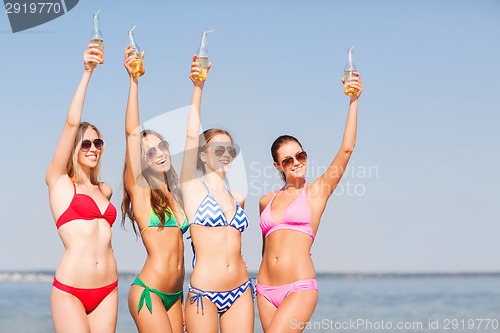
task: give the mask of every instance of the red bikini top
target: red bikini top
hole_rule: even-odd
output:
[[[116,218],[117,212],[113,204],[110,201],[104,213],[101,213],[100,209],[92,198],[86,194],[76,193],[76,186],[74,183],[74,195],[69,206],[59,218],[56,223],[57,230],[66,223],[79,219],[88,220],[92,220],[98,218],[104,218],[109,224],[111,228]]]

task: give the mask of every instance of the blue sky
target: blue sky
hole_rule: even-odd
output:
[[[230,130],[243,151],[239,163],[245,168],[246,184],[232,184],[237,190],[247,189],[246,208],[252,223],[243,236],[243,253],[250,269],[256,271],[260,262],[261,234],[258,225],[258,198],[281,185],[277,173],[273,171],[269,147],[277,136],[287,133],[298,137],[309,154],[309,179],[314,180],[340,147],[348,103],[340,82],[348,47],[355,43],[353,58],[366,88],[360,100],[357,145],[347,173],[327,207],[312,252],[317,271],[337,272],[500,271],[500,213],[499,178],[500,109],[496,97],[500,88],[500,37],[500,1],[463,1],[255,1],[249,2],[189,1],[112,2],[84,0],[64,16],[25,32],[12,34],[6,15],[0,13],[0,36],[3,48],[0,108],[4,121],[1,133],[3,156],[0,172],[2,184],[0,250],[0,270],[55,269],[64,251],[48,206],[44,174],[62,129],[67,109],[83,71],[82,56],[92,29],[92,14],[101,9],[101,26],[104,36],[106,63],[95,70],[87,94],[83,119],[98,125],[106,142],[102,178],[114,188],[113,203],[119,207],[122,194],[121,176],[124,156],[124,116],[129,82],[122,64],[128,29],[135,25],[137,42],[145,52],[146,75],[140,79],[140,106],[141,120],[170,119],[173,111],[189,104],[193,86],[188,78],[190,59],[199,45],[201,30],[216,29],[209,37],[208,46],[213,67],[204,91],[202,127],[223,127]],[[122,231],[118,220],[114,227],[113,245],[120,271],[139,271],[146,255],[141,241],[136,239],[130,227]],[[186,124],[179,121],[165,136],[181,145]],[[190,248],[186,242],[186,265],[189,270]]]

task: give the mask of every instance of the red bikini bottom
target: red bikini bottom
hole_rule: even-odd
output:
[[[66,285],[61,283],[54,276],[53,286],[58,289],[62,291],[66,292],[74,296],[80,300],[84,307],[86,312],[88,313],[94,310],[111,292],[117,288],[118,284],[118,280],[111,284],[103,287],[97,288],[77,288]]]

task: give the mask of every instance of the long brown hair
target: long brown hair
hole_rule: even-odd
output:
[[[296,142],[300,147],[302,150],[302,146],[300,142],[294,137],[290,135],[281,135],[274,141],[271,147],[271,152],[274,162],[279,163],[277,153],[278,149],[283,145],[289,142]],[[280,171],[280,176],[284,182],[286,179],[285,175],[283,171]]]
[[[66,167],[68,176],[71,178],[74,183],[78,183],[80,181],[81,175],[83,171],[78,161],[78,153],[80,150],[82,142],[82,139],[86,130],[91,129],[95,130],[99,138],[101,138],[100,131],[93,125],[87,122],[81,122],[79,126],[78,130],[73,146],[71,153],[71,157],[68,161]],[[104,148],[100,152],[96,166],[90,170],[90,180],[93,185],[98,185],[100,182],[100,165]]]
[[[207,147],[207,144],[209,144],[213,137],[220,134],[222,135],[226,135],[231,139],[231,143],[233,143],[233,139],[229,132],[225,130],[217,128],[214,128],[206,130],[204,132],[199,135],[198,155],[197,158],[197,167],[198,171],[202,174],[205,174],[205,165],[203,161],[201,160],[200,155],[201,152],[205,152]]]
[[[154,177],[150,170],[149,166],[146,165],[145,158],[141,158],[142,176],[147,183],[151,191],[150,200],[151,207],[155,214],[157,215],[161,222],[159,228],[162,229],[166,219],[165,214],[169,219],[172,215],[175,207],[174,202],[168,197],[163,189],[158,189],[154,183]],[[169,151],[170,159],[170,168],[164,175],[164,181],[167,185],[167,189],[172,195],[175,200],[183,207],[183,202],[179,182],[179,178],[172,164],[171,156]],[[139,232],[136,226],[137,223],[136,218],[133,213],[130,197],[124,185],[124,193],[121,206],[122,214],[122,220],[121,225],[124,227],[127,216],[132,222],[133,229],[137,236]],[[149,135],[153,135],[157,137],[162,141],[166,141],[161,134],[149,129],[141,131],[140,135],[141,139],[141,151],[143,151],[142,146],[142,140]],[[124,166],[123,175],[123,183],[125,186],[125,168]]]

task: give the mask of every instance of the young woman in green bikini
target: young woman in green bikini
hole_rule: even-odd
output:
[[[182,299],[182,292],[184,276],[184,252],[183,233],[188,229],[188,222],[182,208],[182,197],[180,191],[178,177],[172,165],[168,144],[160,134],[150,130],[140,131],[138,104],[138,78],[133,76],[130,64],[137,56],[133,55],[131,47],[125,49],[125,67],[130,76],[130,87],[125,121],[126,139],[126,155],[123,179],[125,189],[122,204],[122,225],[127,217],[131,220],[135,232],[141,236],[148,255],[144,266],[130,287],[128,299],[130,312],[140,332],[158,332],[159,328],[164,332],[183,333]]]

